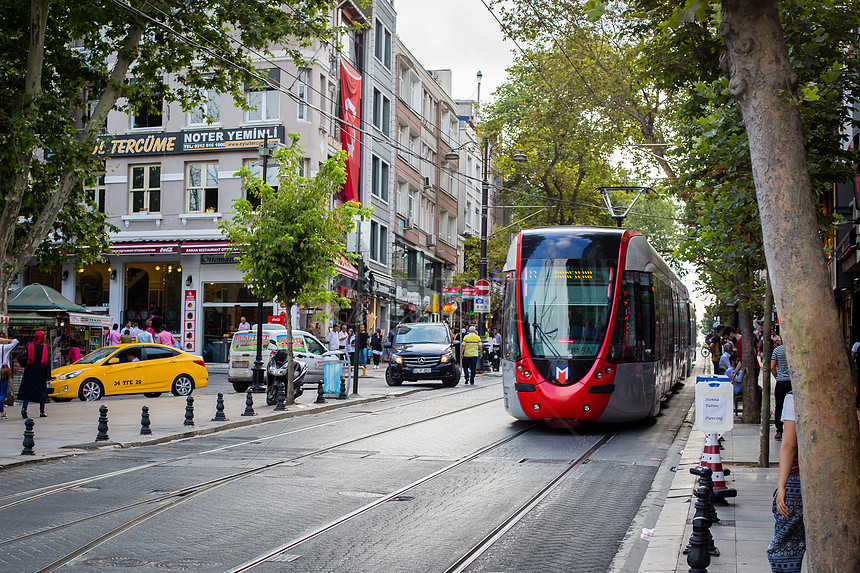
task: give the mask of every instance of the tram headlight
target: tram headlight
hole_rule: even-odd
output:
[[[533,410],[538,411],[539,411],[541,406],[540,405],[539,403],[534,403],[533,406]]]
[[[524,378],[529,379],[531,378],[531,374],[529,370],[525,370],[523,373]]]
[[[590,405],[586,404],[584,404],[583,407],[583,411],[585,412],[589,412],[591,408]]]
[[[607,366],[604,368],[604,372],[608,375],[611,375],[613,371],[613,370],[612,366]]]
[[[599,380],[603,378],[603,373],[598,371],[598,372],[595,373],[595,377],[598,381]]]

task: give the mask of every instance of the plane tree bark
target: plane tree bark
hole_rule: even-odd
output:
[[[727,0],[722,3],[722,22],[720,30],[726,49],[720,64],[729,81],[729,91],[739,104],[747,131],[767,262],[789,363],[797,412],[799,457],[807,539],[810,556],[810,571],[860,571],[860,488],[856,487],[860,469],[860,441],[848,363],[819,234],[800,114],[796,103],[798,79],[791,66],[775,0],[756,1]]]

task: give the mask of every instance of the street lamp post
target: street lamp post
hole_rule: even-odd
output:
[[[263,392],[267,389],[264,384],[262,352],[263,338],[263,298],[258,292],[257,311],[257,334],[256,357],[252,370],[252,386],[253,392]],[[271,150],[268,145],[268,137],[265,135],[263,144],[259,149],[259,155],[262,161],[261,171],[263,183],[267,184],[267,165]]]

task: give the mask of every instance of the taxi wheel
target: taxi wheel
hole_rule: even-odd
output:
[[[104,396],[104,390],[103,386],[99,380],[91,378],[84,381],[81,385],[79,391],[79,397],[81,401],[98,401]]]
[[[187,396],[191,394],[194,388],[194,382],[192,377],[186,374],[182,374],[177,376],[172,385],[172,393],[176,396]]]

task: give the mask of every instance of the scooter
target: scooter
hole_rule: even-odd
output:
[[[283,384],[286,393],[287,375],[289,365],[288,356],[288,351],[285,349],[279,349],[273,354],[268,363],[267,368],[267,405],[271,406],[277,404],[277,399],[278,385]],[[302,384],[307,371],[307,364],[300,360],[294,359],[294,371],[293,376],[294,400],[303,394]]]

